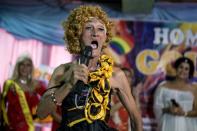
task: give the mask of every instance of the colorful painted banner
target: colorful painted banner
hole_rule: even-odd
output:
[[[129,78],[134,80],[134,88],[138,86],[140,82],[143,86],[140,92],[140,102],[141,108],[144,124],[144,130],[155,130],[156,124],[154,117],[153,108],[153,95],[155,90],[159,83],[165,80],[165,75],[173,75],[172,67],[170,66],[174,61],[174,60],[183,55],[193,60],[195,67],[195,73],[194,77],[192,81],[197,81],[197,73],[196,69],[197,57],[197,23],[188,23],[182,22],[178,23],[156,22],[129,21],[128,21],[116,21],[115,24],[116,37],[113,38],[109,46],[114,50],[113,54],[116,54],[114,58],[117,63],[125,66],[134,70],[135,78]]]

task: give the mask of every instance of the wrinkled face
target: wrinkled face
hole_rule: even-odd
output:
[[[33,69],[32,64],[30,60],[25,60],[19,64],[19,76],[22,77],[28,77],[28,74],[29,76],[32,72],[32,67]]]
[[[189,75],[190,67],[188,63],[182,63],[178,66],[177,71],[177,77],[181,79],[185,79],[185,80],[189,78]]]
[[[92,56],[95,57],[100,56],[102,47],[105,42],[107,37],[106,32],[107,32],[106,29],[105,25],[99,20],[95,18],[91,18],[90,20],[86,22],[83,28],[82,36],[82,40],[83,46],[87,46],[91,46],[93,50],[92,52]],[[85,47],[81,47],[83,48]]]

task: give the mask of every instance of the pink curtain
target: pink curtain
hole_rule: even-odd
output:
[[[21,55],[27,54],[30,55],[34,63],[34,66],[37,68],[42,65],[45,65],[53,68],[63,63],[69,62],[71,60],[71,56],[64,48],[64,46],[50,45],[46,45],[41,42],[37,40],[30,39],[26,40],[19,40],[15,38],[10,34],[3,29],[0,28],[0,84],[1,88],[3,86],[3,82],[11,76],[12,72],[12,70],[16,62],[17,58]]]
[[[49,66],[52,67],[56,67],[63,63],[65,63],[70,62],[72,58],[71,53],[70,55],[68,51],[65,51],[67,50],[63,47],[65,46],[51,46],[51,50],[50,53],[51,55],[49,61]]]

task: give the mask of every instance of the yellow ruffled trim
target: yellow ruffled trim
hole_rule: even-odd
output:
[[[106,55],[102,55],[99,60],[100,68],[94,72],[92,72],[89,74],[90,78],[89,83],[95,81],[99,81],[97,86],[93,88],[92,87],[91,94],[92,95],[90,95],[87,103],[86,104],[84,112],[85,112],[85,117],[88,123],[91,123],[96,120],[105,120],[106,114],[106,110],[109,110],[108,104],[109,102],[109,94],[111,89],[109,83],[109,79],[112,75],[113,59]],[[97,108],[97,114],[92,114],[91,112],[91,108]],[[106,80],[110,88],[108,88],[105,86],[106,82]]]
[[[99,60],[98,62],[100,66],[100,68],[95,71],[90,73],[89,75],[89,79],[88,83],[96,81],[98,81],[98,85],[95,87],[93,87],[91,91],[87,102],[84,110],[85,118],[82,118],[69,123],[68,126],[71,127],[76,124],[80,122],[85,120],[89,123],[91,123],[96,120],[103,120],[104,122],[106,115],[108,109],[109,111],[108,103],[109,105],[109,94],[111,89],[109,83],[109,79],[112,75],[112,72],[113,62],[112,58],[106,55],[102,55]],[[91,110],[93,108],[97,108],[98,110],[97,114],[92,115]],[[72,108],[68,110],[71,111],[72,111],[76,109],[77,108]],[[105,87],[106,81],[109,86],[107,89],[106,85]]]

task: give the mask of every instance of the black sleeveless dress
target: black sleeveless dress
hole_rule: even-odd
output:
[[[67,96],[63,101],[62,106],[62,120],[60,128],[59,127],[58,131],[118,131],[115,129],[111,128],[107,126],[107,123],[110,113],[108,109],[105,118],[105,120],[96,120],[91,123],[88,123],[88,121],[82,119],[86,118],[85,117],[84,108],[80,108],[83,107],[84,107],[87,102],[87,100],[91,93],[91,90],[94,85],[90,85],[93,86],[91,87],[87,85],[82,86],[84,87],[77,87],[71,92]],[[74,121],[78,121],[76,120],[83,120],[80,122],[78,122],[72,126],[70,127],[71,126],[67,126]],[[109,101],[108,107],[110,108],[110,103]],[[106,86],[108,86],[107,84]],[[111,96],[111,93],[110,94]]]
[[[88,84],[84,84],[81,82],[76,82],[79,84],[76,84],[72,91],[66,96],[62,103],[62,120],[61,125],[58,131],[115,131],[115,129],[109,128],[106,124],[110,115],[110,111],[111,107],[110,105],[111,97],[111,90],[109,82],[109,77],[111,77],[112,73],[113,61],[109,56],[103,55],[99,58],[98,65],[98,69],[94,71],[89,73],[89,77]]]

